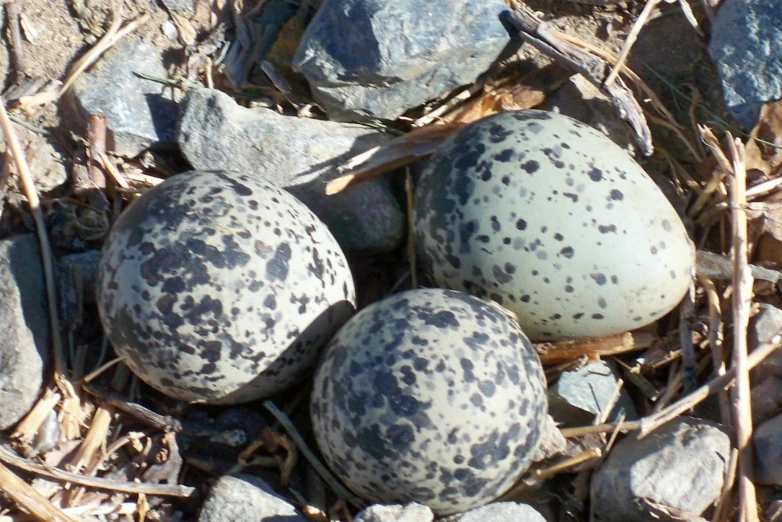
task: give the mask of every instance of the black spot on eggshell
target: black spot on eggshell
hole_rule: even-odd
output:
[[[327,347],[315,377],[311,406],[313,432],[324,459],[353,491],[372,502],[391,503],[419,502],[432,508],[439,515],[464,511],[492,500],[507,490],[527,467],[541,436],[541,426],[547,411],[544,378],[536,352],[514,321],[489,303],[463,293],[437,289],[419,289],[392,296],[361,311],[340,330]],[[426,318],[452,316],[459,326],[431,321]],[[405,354],[412,351],[421,362],[411,367]],[[420,370],[427,367],[435,369],[427,373]]]
[[[526,162],[521,165],[522,169],[529,174],[533,174],[538,170],[540,166],[538,162],[533,160],[531,160]]]
[[[588,173],[589,176],[592,181],[597,182],[601,181],[603,178],[603,173],[600,169],[593,167]]]

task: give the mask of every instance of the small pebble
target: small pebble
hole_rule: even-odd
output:
[[[458,518],[456,522],[546,522],[546,520],[539,512],[529,505],[513,502],[498,502],[474,509],[465,513]]]
[[[380,505],[378,504],[367,507],[356,515],[353,522],[432,522],[434,515],[430,508],[416,503],[412,503],[405,505]]]
[[[606,422],[615,422],[623,413],[627,421],[636,420],[638,416],[627,390],[623,387],[620,391],[617,400],[611,404],[620,375],[615,363],[601,359],[576,369],[563,372],[552,386],[548,387],[549,412],[558,423],[567,427],[581,426],[592,423],[598,415],[602,415],[604,410],[610,406],[611,410],[606,418]]]
[[[259,478],[248,475],[238,475],[234,476],[223,476],[213,486],[204,503],[197,522],[275,521],[296,522],[309,522],[295,507],[274,492],[266,482]]]

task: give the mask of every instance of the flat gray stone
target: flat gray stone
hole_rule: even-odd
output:
[[[270,109],[249,109],[239,106],[228,96],[218,91],[202,89],[189,92],[182,104],[182,110],[177,130],[177,140],[184,155],[194,168],[202,170],[222,169],[255,174],[270,183],[285,188],[306,205],[326,224],[344,249],[392,250],[403,240],[406,219],[390,190],[387,179],[378,178],[361,183],[335,196],[325,196],[325,183],[338,176],[337,167],[354,155],[387,141],[389,136],[358,125],[280,115]]]
[[[248,475],[222,476],[211,489],[203,505],[197,522],[227,522],[246,521],[269,522],[308,522],[306,518],[292,505],[274,493],[270,486],[262,479]]]
[[[372,118],[395,119],[406,111],[463,85],[473,83],[495,60],[510,39],[500,20],[501,13],[509,10],[502,0],[394,0],[324,0],[304,34],[294,59],[294,69],[303,73],[309,82],[314,97],[333,120],[348,120]]]
[[[774,417],[782,412],[782,379],[774,375],[770,375],[762,381],[752,386],[750,400],[753,426],[756,426]]]
[[[782,415],[778,415],[756,427],[753,434],[753,442],[755,453],[755,480],[761,484],[774,485],[782,485]]]
[[[0,328],[0,431],[9,428],[27,414],[37,399],[43,382],[43,372],[49,356],[50,330],[43,271],[37,237],[33,234],[27,234],[0,241]]]
[[[762,103],[782,97],[782,4],[777,0],[723,0],[711,28],[711,38],[708,49],[710,57],[716,63],[721,81],[724,100],[732,115],[749,130],[756,124]]]
[[[499,502],[490,504],[468,511],[458,518],[458,522],[546,522],[546,520],[539,512],[529,505],[515,502]]]
[[[430,508],[416,503],[411,503],[406,505],[372,505],[359,512],[354,519],[354,522],[432,522],[434,515]]]
[[[768,342],[776,333],[782,329],[782,310],[770,304],[761,303],[757,314],[750,319],[748,334],[749,349],[752,350],[759,345]],[[757,366],[750,373],[753,384],[759,384],[771,376],[782,377],[782,350],[778,349],[773,352]]]
[[[549,412],[553,419],[564,426],[580,426],[591,423],[608,405],[620,377],[618,369],[612,361],[600,360],[570,371],[563,372],[554,384],[548,388]],[[627,421],[638,420],[638,415],[626,390],[622,388],[618,399],[607,418],[608,422],[615,422],[623,412]]]
[[[69,99],[78,120],[73,124],[86,131],[90,116],[100,114],[106,115],[107,124],[107,149],[122,156],[135,157],[153,145],[170,146],[175,144],[174,131],[177,115],[177,105],[164,90],[164,86],[157,82],[141,78],[134,73],[164,78],[168,75],[159,51],[141,41],[131,38],[125,40],[109,51],[88,73],[81,76],[69,93]]]
[[[607,522],[650,522],[660,520],[643,500],[699,516],[720,497],[731,448],[729,436],[716,424],[698,419],[681,417],[666,424],[641,440],[635,435],[630,435],[615,445],[602,466],[592,477],[591,488],[591,503],[598,517]]]
[[[193,9],[193,0],[161,0],[163,4],[168,10],[173,11],[182,11],[189,10]]]

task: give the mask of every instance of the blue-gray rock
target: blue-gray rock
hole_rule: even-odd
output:
[[[602,413],[608,405],[620,377],[619,371],[613,361],[599,360],[576,369],[563,372],[554,384],[548,388],[549,404],[549,413],[560,425],[573,427],[592,423],[597,415]],[[637,420],[638,416],[631,399],[623,386],[617,401],[606,418],[610,422],[615,422],[623,412],[626,420]]]
[[[110,51],[86,74],[79,78],[69,93],[69,98],[78,121],[73,123],[80,129],[87,129],[89,118],[93,115],[102,114],[106,116],[107,126],[107,149],[122,156],[134,157],[154,145],[174,147],[174,130],[178,109],[176,104],[161,83],[139,77],[137,73],[165,79],[168,75],[159,51],[139,40],[127,38]]]
[[[246,521],[271,522],[308,522],[306,518],[292,505],[274,492],[270,486],[263,480],[257,477],[249,475],[222,476],[211,489],[202,507],[199,517],[197,522],[223,522]]]
[[[782,329],[782,310],[770,304],[760,302],[758,313],[750,319],[748,333],[749,350],[752,350],[759,345],[767,342]],[[752,370],[750,374],[753,385],[758,385],[771,376],[782,378],[782,350],[775,350]]]
[[[193,0],[162,0],[163,5],[170,11],[180,11],[193,9]]]
[[[720,497],[731,449],[730,438],[717,424],[699,419],[679,417],[639,440],[637,435],[631,435],[616,444],[599,470],[593,475],[591,483],[591,503],[598,518],[606,522],[658,522],[659,518],[650,507],[650,503],[699,516]]]
[[[0,241],[0,349],[0,431],[9,428],[25,416],[37,400],[43,381],[43,372],[49,358],[50,329],[43,270],[37,238],[34,234],[27,234]]]
[[[752,385],[750,398],[752,419],[753,425],[757,426],[781,413],[782,413],[782,379],[773,375],[769,375],[764,380]]]
[[[85,303],[94,304],[96,301],[96,285],[100,255],[100,250],[87,250],[89,251],[65,255],[59,258],[56,267],[59,271],[57,282],[59,287],[58,289],[61,295],[80,294],[83,298]],[[82,285],[82,289],[74,288],[73,283],[74,279],[78,279]]]
[[[372,505],[366,508],[357,514],[353,522],[432,522],[434,515],[432,511],[429,507],[416,503],[412,503],[405,505]]]
[[[722,85],[723,97],[728,108],[737,120],[748,129],[756,124],[762,103],[782,97],[782,0],[723,0],[712,26],[709,54],[717,65]]]
[[[294,68],[305,75],[316,100],[334,121],[372,118],[395,119],[407,110],[461,86],[474,82],[495,60],[510,39],[500,20],[501,14],[509,9],[502,0],[325,0],[305,32],[294,59]]]
[[[539,512],[529,505],[515,502],[497,502],[468,511],[458,518],[456,522],[546,522],[546,520]]]
[[[753,442],[755,453],[755,480],[761,484],[776,485],[782,485],[782,415],[778,415],[757,426],[753,434]]]
[[[248,109],[240,106],[222,92],[203,89],[189,92],[183,102],[176,138],[184,155],[194,168],[202,170],[230,170],[256,174],[266,181],[286,189],[311,209],[329,228],[344,250],[391,250],[402,242],[405,228],[405,216],[390,190],[387,180],[379,178],[358,184],[335,196],[325,196],[325,183],[338,176],[337,167],[353,155],[385,142],[389,136],[358,125],[280,115],[269,109]]]

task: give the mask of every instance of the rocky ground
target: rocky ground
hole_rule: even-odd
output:
[[[778,205],[782,138],[782,3],[758,0],[654,2],[500,0],[490,1],[248,0],[0,1],[4,11],[0,60],[3,99],[13,122],[0,147],[0,333],[0,520],[249,520],[282,517],[292,520],[430,521],[445,514],[420,503],[383,505],[358,499],[322,466],[309,411],[312,375],[269,399],[230,405],[187,404],[148,386],[115,357],[97,312],[100,251],[113,224],[132,201],[167,178],[192,169],[249,172],[297,197],[328,229],[347,258],[357,310],[426,281],[409,240],[412,192],[428,156],[454,130],[497,112],[536,108],[568,115],[602,132],[638,161],[669,200],[698,250],[694,282],[676,310],[643,328],[585,340],[535,343],[547,380],[547,417],[537,425],[547,438],[523,477],[492,504],[444,517],[450,520],[728,520],[779,519],[782,481],[782,372],[780,368],[782,237]],[[626,68],[611,85],[604,81],[627,46]],[[732,408],[725,388],[737,374],[740,390]],[[307,302],[275,303],[290,316]],[[633,263],[642,253],[626,252],[616,264]],[[746,173],[746,195],[730,191]],[[28,164],[38,196],[24,182]],[[747,261],[751,284],[737,275]],[[16,138],[26,162],[12,156]],[[52,250],[41,247],[42,224]],[[636,199],[639,213],[653,197]]]

